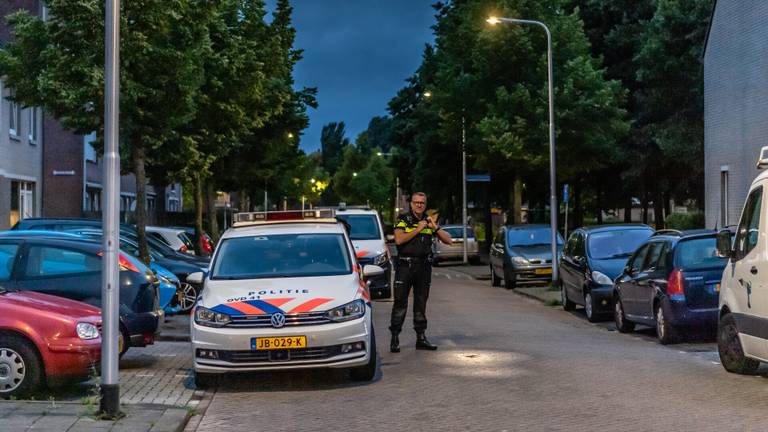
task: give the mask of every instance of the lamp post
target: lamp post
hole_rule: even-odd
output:
[[[493,26],[500,23],[509,24],[532,25],[541,27],[545,31],[547,39],[548,92],[549,110],[549,142],[550,164],[550,194],[551,232],[552,274],[552,281],[557,283],[558,277],[557,230],[557,213],[556,182],[556,160],[555,147],[554,124],[553,80],[553,72],[552,49],[551,34],[549,28],[543,23],[539,21],[496,17],[488,17],[487,22]]]
[[[102,317],[103,323],[101,355],[101,380],[100,413],[107,418],[116,418],[119,414],[119,356],[118,349],[119,327],[119,269],[118,265],[120,180],[119,173],[119,100],[120,0],[106,0],[105,27],[105,100],[104,137],[105,141],[104,162],[104,211],[102,217],[104,232],[103,238],[102,281]]]

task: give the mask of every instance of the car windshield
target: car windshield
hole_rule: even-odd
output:
[[[629,258],[639,246],[652,235],[652,231],[644,229],[631,229],[629,230],[619,230],[594,233],[589,235],[588,240],[588,248],[587,252],[590,257],[595,260]]]
[[[463,231],[462,227],[452,227],[443,229],[454,239],[463,239]],[[467,230],[467,238],[474,238],[473,229],[468,227]]]
[[[211,279],[242,279],[323,276],[350,274],[352,269],[344,236],[337,234],[282,234],[278,235],[266,235],[232,238],[223,241],[213,267]]]
[[[375,214],[353,215],[342,215],[336,214],[337,219],[347,222],[350,226],[350,240],[372,240],[381,239],[381,236],[378,219]]]
[[[510,247],[522,246],[547,245],[551,243],[551,231],[549,227],[537,227],[539,228],[512,229],[508,230],[507,241]],[[563,241],[562,236],[558,233],[557,236],[557,243],[562,245]]]
[[[727,258],[719,256],[716,247],[716,237],[712,237],[696,238],[688,240],[683,240],[678,243],[676,250],[676,266],[686,270],[696,270],[709,268],[724,267],[727,263]]]

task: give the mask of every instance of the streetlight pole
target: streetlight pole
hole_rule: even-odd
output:
[[[102,328],[100,413],[107,418],[116,418],[119,414],[119,364],[118,341],[120,336],[119,329],[119,273],[118,260],[119,238],[119,205],[120,189],[119,166],[119,68],[120,0],[106,0],[105,29],[105,100],[104,137],[105,141],[104,164],[104,199],[105,203],[102,222],[104,228],[102,270]]]
[[[466,266],[468,262],[467,227],[467,185],[466,152],[466,120],[464,115],[462,115],[462,195],[462,216],[463,238],[463,262]]]
[[[552,50],[551,33],[549,29],[543,22],[532,20],[528,20],[509,18],[491,17],[486,21],[493,25],[500,23],[511,24],[532,25],[541,27],[545,31],[547,39],[548,92],[549,108],[549,143],[550,165],[550,184],[551,242],[552,264],[552,281],[557,283],[558,277],[557,226],[557,213],[558,209],[557,205],[556,188],[556,160],[555,147],[554,124],[553,80],[553,71]]]

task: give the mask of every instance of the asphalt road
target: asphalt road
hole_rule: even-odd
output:
[[[401,354],[389,354],[387,327],[391,302],[375,302],[374,317],[379,343],[380,371],[374,382],[363,384],[351,382],[343,371],[245,374],[227,377],[218,389],[196,430],[205,431],[238,430],[297,431],[342,430],[463,431],[586,431],[603,430],[766,431],[766,412],[768,405],[768,375],[747,377],[726,373],[718,363],[713,344],[705,339],[678,345],[660,346],[649,330],[630,335],[618,334],[610,323],[594,325],[587,322],[580,312],[566,313],[501,288],[490,288],[488,281],[476,281],[449,268],[440,268],[435,275],[428,310],[430,339],[441,346],[437,352],[414,351],[414,332],[403,332]]]

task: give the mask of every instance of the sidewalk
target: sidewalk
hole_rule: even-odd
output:
[[[560,291],[550,289],[549,285],[534,285],[532,286],[518,286],[512,291],[518,294],[533,298],[551,306],[561,305]],[[490,280],[490,270],[488,266],[483,266],[446,265],[438,268],[452,270],[466,274],[477,280]],[[502,285],[501,289],[505,289]]]
[[[93,415],[98,408],[97,403],[93,405],[85,405],[73,402],[0,401],[0,431],[55,431],[59,432],[94,431],[104,432],[109,431],[120,432],[176,432],[182,430],[192,412],[185,408],[146,404],[136,405],[123,405],[122,410],[126,416],[116,421],[94,420]]]

